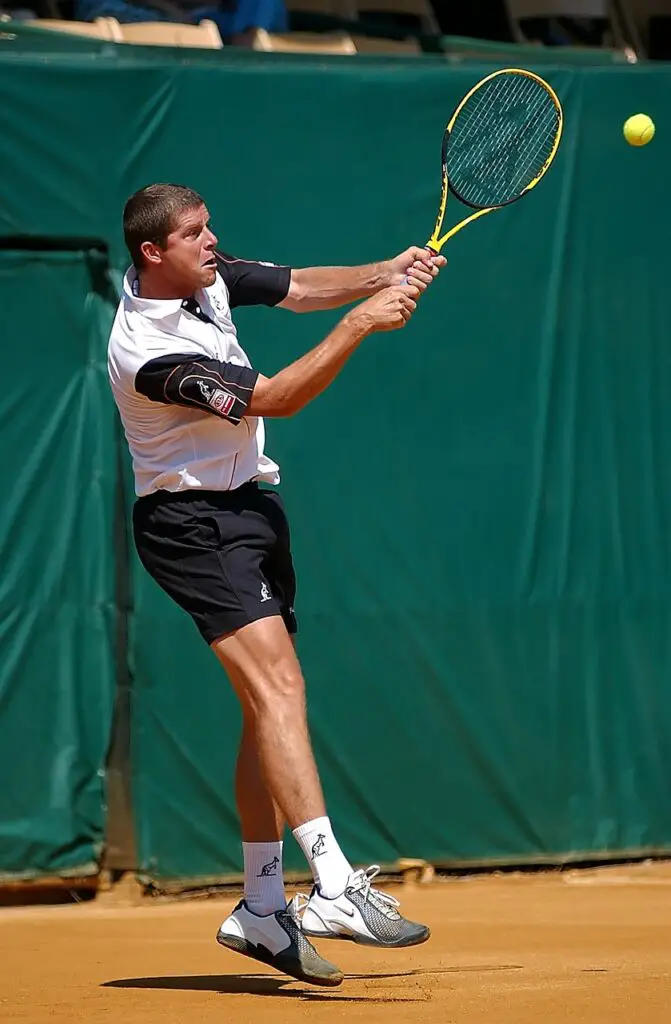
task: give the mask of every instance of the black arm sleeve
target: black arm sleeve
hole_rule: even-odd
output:
[[[215,252],[217,268],[228,289],[230,306],[260,305],[275,306],[288,295],[291,279],[291,267],[279,266],[250,261],[240,260],[220,252]]]
[[[141,367],[135,378],[135,389],[152,401],[197,408],[238,424],[248,408],[259,373],[251,368],[221,361],[206,357],[200,358],[191,354],[173,354],[152,359]]]

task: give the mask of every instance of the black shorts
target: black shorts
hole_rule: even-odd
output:
[[[290,634],[297,630],[294,608],[296,582],[290,546],[290,533],[283,503],[278,493],[249,482],[234,491],[159,491],[138,499],[132,512],[135,544],[143,566],[167,594],[192,617],[201,634],[208,644],[221,636],[264,617],[281,614]]]

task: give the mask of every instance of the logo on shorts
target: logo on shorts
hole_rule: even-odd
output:
[[[313,860],[317,857],[325,852],[325,838],[326,838],[324,834],[318,834],[317,839],[313,845],[311,851],[311,855]]]
[[[263,865],[257,877],[268,877],[275,876],[277,872],[277,868],[279,864],[279,859],[276,855],[272,861]]]
[[[261,603],[272,600],[272,596],[268,586],[265,582],[261,584],[261,595],[260,599]]]

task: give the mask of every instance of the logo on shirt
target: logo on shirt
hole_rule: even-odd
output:
[[[268,586],[264,581],[261,585],[261,595],[260,599],[261,603],[272,600],[272,596]]]
[[[235,403],[235,396],[230,393],[219,388],[214,388],[210,386],[201,379],[198,383],[201,393],[209,405],[218,413],[223,416],[228,415],[232,409]]]

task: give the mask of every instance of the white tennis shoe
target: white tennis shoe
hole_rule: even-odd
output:
[[[301,926],[304,934],[311,937],[350,940],[360,944],[382,947],[404,947],[423,943],[431,936],[428,926],[411,922],[402,916],[398,910],[399,902],[392,896],[374,888],[371,883],[381,869],[377,864],[363,870],[358,870],[351,874],[344,892],[334,899],[327,899],[314,887],[302,913]]]
[[[342,971],[321,957],[302,932],[298,915],[300,902],[296,896],[284,909],[269,915],[257,915],[250,911],[242,899],[228,918],[222,923],[217,934],[217,940],[219,944],[261,962],[302,981],[325,986],[337,986],[344,980]]]

